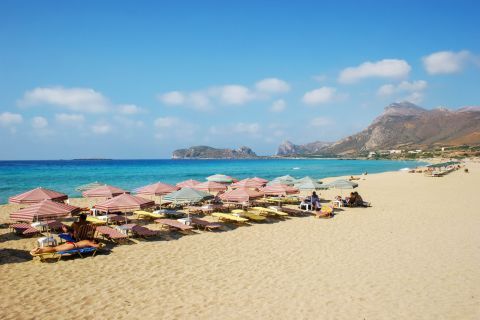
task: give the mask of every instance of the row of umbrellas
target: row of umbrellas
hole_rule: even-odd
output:
[[[268,180],[260,178],[249,178],[232,183],[228,191],[225,182],[207,181],[202,183],[194,180],[183,181],[175,186],[159,182],[135,190],[138,195],[161,195],[165,201],[177,203],[194,203],[213,198],[212,192],[224,192],[219,196],[223,201],[240,202],[247,201],[265,196],[285,196],[298,193],[301,189],[313,189],[329,187],[340,189],[351,189],[357,187],[357,183],[345,180],[337,180],[331,183],[324,185],[310,177],[295,180],[293,185],[281,182],[292,180],[290,176],[276,178],[277,183],[269,183],[265,186]],[[69,197],[62,193],[40,187],[9,198],[9,202],[31,205],[11,214],[11,219],[17,221],[31,221],[57,218],[70,215],[79,211],[80,208],[63,203]],[[109,212],[141,210],[155,205],[155,201],[139,196],[131,195],[128,191],[115,187],[96,182],[76,188],[86,197],[99,197],[110,198],[103,202],[96,204],[95,208],[101,211]],[[221,180],[221,175],[214,175],[212,180],[227,181],[228,177]]]

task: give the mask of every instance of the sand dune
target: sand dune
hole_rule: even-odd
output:
[[[157,241],[140,241],[132,245],[115,246],[110,253],[92,258],[64,260],[58,263],[37,263],[30,261],[26,251],[33,247],[35,239],[22,239],[9,235],[6,229],[0,229],[0,313],[1,319],[101,319],[152,318],[175,319],[480,319],[480,209],[477,201],[480,178],[480,165],[471,163],[469,167],[471,173],[455,172],[443,178],[427,178],[422,175],[396,172],[365,176],[360,182],[359,192],[374,205],[369,209],[347,208],[333,219],[319,220],[310,217],[289,219],[285,221],[234,228],[225,232],[196,234]],[[0,213],[1,218],[5,219],[12,206],[3,206]],[[330,199],[337,193],[329,190],[321,194]]]

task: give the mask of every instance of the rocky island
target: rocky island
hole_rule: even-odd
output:
[[[237,149],[231,149],[215,148],[208,146],[194,146],[189,148],[175,150],[172,155],[172,159],[242,159],[259,158],[254,151],[250,147],[243,146]]]

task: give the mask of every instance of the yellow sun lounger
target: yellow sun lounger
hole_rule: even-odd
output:
[[[243,223],[248,221],[248,219],[240,217],[235,215],[217,212],[213,212],[211,215],[218,218],[219,220],[228,221],[238,222]]]
[[[243,209],[236,209],[231,211],[233,212],[232,213],[238,214],[250,220],[257,221],[265,221],[266,219],[266,217],[260,215],[254,212],[242,210]]]
[[[93,216],[87,216],[86,220],[91,223],[97,225],[103,225],[107,224],[106,220],[103,220]]]
[[[134,213],[135,214],[136,214],[138,219],[146,218],[149,219],[157,219],[164,218],[165,216],[164,214],[149,212],[141,210],[134,211]]]
[[[260,207],[252,207],[251,209],[261,213],[264,214],[268,214],[282,216],[288,216],[288,214],[284,212],[268,208]]]

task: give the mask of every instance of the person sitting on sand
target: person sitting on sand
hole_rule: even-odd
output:
[[[349,207],[353,207],[356,202],[356,197],[354,192],[351,192],[349,198],[348,196],[348,200],[347,204]]]
[[[317,195],[315,191],[313,191],[311,197],[310,196],[310,200],[312,207],[312,209],[319,209],[321,207],[320,203],[320,199],[318,195]]]
[[[71,250],[74,249],[79,249],[89,247],[101,248],[105,245],[101,243],[97,243],[96,241],[88,240],[80,240],[82,241],[74,242],[67,242],[54,247],[48,247],[36,248],[30,251],[31,256],[44,254],[48,253],[52,253]]]

